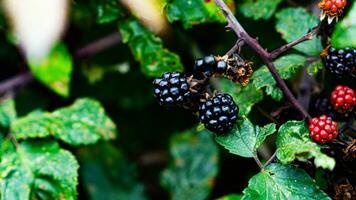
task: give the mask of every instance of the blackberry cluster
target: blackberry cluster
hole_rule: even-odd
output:
[[[252,75],[252,62],[248,62],[242,59],[237,53],[228,57],[226,56],[222,57],[210,55],[206,56],[195,61],[194,72],[189,75],[184,75],[178,72],[169,73],[169,72],[164,73],[161,77],[157,78],[153,81],[154,89],[154,94],[160,105],[167,106],[180,106],[193,112],[199,114],[199,119],[207,129],[218,134],[223,134],[232,130],[237,120],[239,109],[231,96],[227,94],[212,92],[209,83],[210,77],[223,77],[240,84],[244,86],[248,83]]]
[[[352,71],[356,66],[356,49],[349,48],[341,49],[336,49],[332,47],[331,46],[328,50],[328,54],[325,58],[325,67],[333,74],[339,77],[342,77],[346,75],[350,75]]]
[[[199,118],[206,128],[218,134],[223,134],[229,132],[233,127],[236,122],[239,109],[235,103],[230,95],[226,94],[217,94],[211,99],[203,103],[199,107]]]
[[[165,72],[160,78],[156,78],[153,82],[154,88],[154,94],[158,101],[159,101],[160,105],[166,105],[170,106],[175,105],[181,105],[189,99],[192,95],[190,91],[190,87],[187,80],[182,74],[178,72],[172,72],[174,73]]]
[[[223,60],[219,60],[217,61],[213,55],[208,55],[195,61],[194,70],[198,72],[203,73],[206,77],[210,77],[215,73],[219,73],[219,74],[223,73],[227,71],[228,67],[227,63]]]

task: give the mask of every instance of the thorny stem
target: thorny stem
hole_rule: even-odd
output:
[[[311,118],[307,111],[302,107],[294,96],[291,92],[286,84],[279,74],[273,62],[273,58],[270,53],[261,46],[256,39],[252,38],[244,29],[232,13],[231,11],[223,1],[224,0],[215,0],[215,2],[219,8],[220,8],[227,19],[228,23],[227,27],[233,30],[240,40],[242,40],[256,52],[267,66],[273,77],[276,81],[286,97],[290,101],[294,107],[300,111],[304,118]],[[285,47],[282,52],[287,51]],[[294,45],[291,46],[290,48]],[[278,55],[280,54],[275,54]]]
[[[81,48],[74,52],[74,58],[79,59],[83,59],[87,58],[104,50],[120,42],[121,41],[121,37],[120,33],[116,32],[115,32],[97,40]],[[26,71],[8,79],[1,82],[0,83],[0,97],[4,95],[9,92],[13,91],[18,88],[20,88],[26,85],[34,80],[34,78],[30,71]]]

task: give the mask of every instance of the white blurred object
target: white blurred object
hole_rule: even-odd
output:
[[[122,4],[128,8],[132,13],[134,16],[138,18],[141,22],[142,23],[152,31],[157,34],[160,35],[164,35],[168,28],[169,28],[163,10],[163,6],[164,6],[161,0],[120,0]]]
[[[60,38],[66,26],[67,16],[69,7],[68,0],[4,0],[3,3],[7,16],[11,23],[14,34],[27,58],[33,60],[39,60],[47,56],[47,55],[51,49]]]

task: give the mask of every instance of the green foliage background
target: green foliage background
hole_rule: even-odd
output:
[[[203,128],[194,115],[181,109],[160,107],[153,98],[152,79],[167,71],[192,72],[194,60],[207,54],[224,55],[235,42],[234,33],[224,31],[226,21],[213,1],[201,0],[159,0],[170,30],[162,35],[155,34],[118,1],[113,0],[70,1],[69,27],[62,41],[55,46],[44,62],[34,62],[23,57],[11,38],[10,25],[2,11],[0,16],[0,78],[4,80],[30,69],[35,81],[9,95],[2,96],[0,100],[0,200],[49,199],[90,199],[94,200],[139,199],[226,199],[331,199],[320,188],[326,180],[315,180],[302,169],[297,169],[294,161],[303,162],[310,160],[320,169],[334,170],[335,160],[322,152],[321,148],[309,139],[307,129],[302,121],[287,121],[272,122],[261,114],[261,108],[269,113],[285,105],[283,94],[267,69],[250,49],[243,48],[243,57],[254,62],[254,74],[249,85],[244,87],[225,80],[213,80],[216,88],[232,95],[240,108],[240,119],[234,130],[227,135],[217,137]],[[252,36],[258,37],[261,45],[270,50],[275,49],[304,35],[319,22],[318,13],[313,12],[314,4],[307,0],[299,1],[297,6],[282,0],[225,0],[240,22]],[[299,45],[275,61],[278,71],[291,88],[296,88],[302,69],[307,65],[309,74],[317,76],[323,67],[319,59],[309,64],[310,58],[317,58],[322,48],[319,37]],[[356,2],[336,28],[331,42],[338,47],[356,47],[355,26]],[[91,57],[78,59],[74,53],[82,46],[112,33],[120,34],[121,42]],[[262,145],[270,155],[275,149],[278,162],[271,164],[261,171],[251,158],[256,157]],[[324,86],[329,91],[333,86],[334,80]]]

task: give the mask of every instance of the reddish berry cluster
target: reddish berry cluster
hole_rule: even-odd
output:
[[[356,95],[354,90],[346,86],[337,86],[334,90],[331,95],[331,99],[330,99],[332,106],[333,104],[334,109],[341,113],[350,112],[353,110],[356,104]]]
[[[313,118],[310,122],[309,128],[310,132],[310,136],[315,142],[319,143],[324,144],[337,137],[338,134],[337,129],[337,124],[331,118],[326,116],[327,115],[323,115],[317,118]]]
[[[342,12],[347,3],[347,1],[345,0],[322,0],[319,4],[319,6],[323,11],[326,14],[330,16],[339,16]]]

